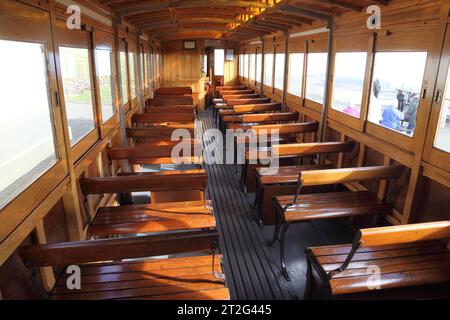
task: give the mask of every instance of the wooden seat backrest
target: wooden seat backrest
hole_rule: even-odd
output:
[[[270,103],[272,99],[268,98],[249,98],[247,99],[230,99],[226,101],[229,106],[247,105],[252,104],[257,104]]]
[[[438,240],[446,240],[450,238],[450,220],[448,221],[434,222],[428,223],[404,225],[366,229],[359,230],[354,240],[354,245],[364,248],[365,247],[373,247],[393,245]]]
[[[227,95],[246,94],[254,94],[255,92],[255,90],[249,89],[239,89],[237,90],[223,90],[219,91],[219,94],[220,96]]]
[[[258,98],[262,97],[258,94],[237,94],[235,95],[224,95],[222,96],[223,100],[228,101],[226,100],[241,99],[247,99]]]
[[[20,248],[20,256],[34,267],[59,266],[107,261],[119,261],[125,259],[131,259],[153,257],[164,255],[171,255],[184,253],[201,252],[207,252],[217,245],[219,238],[217,230],[206,230],[200,231],[144,236],[114,239],[96,240],[60,243],[44,245],[37,245]]]
[[[250,127],[259,135],[265,132],[270,134],[277,130],[279,135],[299,134],[304,133],[317,132],[319,126],[319,122],[308,122],[304,123],[289,123],[285,124],[265,125],[259,125]]]
[[[278,103],[258,103],[254,104],[242,105],[237,105],[233,106],[233,113],[237,114],[254,113],[262,112],[279,111],[281,110],[282,105]]]
[[[303,157],[313,155],[325,154],[344,153],[350,152],[354,150],[355,146],[355,142],[329,142],[325,143],[311,143],[289,144],[275,145],[269,148],[269,155],[264,155],[263,157],[275,156],[282,157]],[[258,152],[254,152],[246,151],[246,160],[261,160],[262,158]]]
[[[178,113],[188,113],[195,114],[195,106],[191,105],[168,105],[166,106],[149,106],[145,107],[145,113],[165,113],[163,114],[171,113],[169,114]]]
[[[163,164],[174,164],[174,160],[172,157],[173,146],[154,147],[150,148],[145,146],[139,146],[135,147],[121,147],[109,148],[107,151],[109,159],[113,161],[128,160],[133,164],[139,164],[141,165],[148,164],[158,165]],[[177,154],[176,162],[187,164],[201,164],[203,161],[202,157],[194,155],[195,146],[192,139],[189,143],[191,147],[190,154],[185,155],[183,154]]]
[[[216,90],[220,92],[220,91],[229,90],[243,90],[247,89],[247,86],[243,85],[227,85],[225,86],[220,86],[216,87]]]
[[[189,131],[192,137],[194,133],[194,123],[186,124],[180,123],[178,124],[160,125],[151,127],[135,128],[126,128],[126,134],[127,138],[134,139],[171,139],[174,130],[179,129],[184,129]]]
[[[193,98],[190,96],[162,96],[158,97],[155,97],[157,98],[147,100],[146,105],[149,106],[156,106],[161,105],[159,106],[176,105],[193,105],[194,103]]]
[[[132,116],[132,121],[134,124],[155,123],[178,122],[186,123],[195,121],[195,115],[193,112],[189,113],[174,113],[162,112],[160,113],[136,114]]]
[[[110,177],[102,177],[80,178],[80,184],[81,190],[85,196],[92,195],[121,193],[140,192],[160,192],[189,191],[194,190],[201,191],[205,190],[208,181],[208,177],[205,170],[188,170],[184,171],[172,171],[157,173],[123,174],[125,175]]]
[[[286,113],[275,113],[253,114],[248,114],[240,115],[240,122],[243,123],[253,123],[276,122],[294,122],[298,121],[299,117],[299,113],[297,112],[290,112]]]
[[[301,178],[303,181],[303,186],[313,186],[328,185],[375,180],[388,180],[400,178],[404,170],[404,167],[400,165],[393,165],[391,166],[377,166],[371,167],[349,168],[339,169],[319,170],[305,171],[301,173]]]
[[[164,87],[156,90],[156,96],[167,95],[192,95],[192,89],[189,87]]]

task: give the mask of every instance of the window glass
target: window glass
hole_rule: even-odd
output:
[[[243,56],[241,53],[239,56],[239,74],[242,78],[244,74],[244,72],[243,74],[244,66]]]
[[[291,53],[289,60],[289,75],[288,92],[296,96],[301,97],[302,95],[303,72],[304,58],[304,53]]]
[[[0,146],[1,150],[0,155],[0,207],[2,207],[56,163],[58,158],[55,146],[55,140],[51,114],[46,62],[44,45],[40,44],[0,40],[0,84],[2,95],[2,115],[0,119]]]
[[[147,57],[146,62],[147,60],[147,65],[148,83],[149,87],[152,87],[153,73],[153,63],[152,58],[153,60],[153,54],[148,54]]]
[[[64,90],[64,94],[68,125],[69,135],[72,147],[74,145],[95,128],[94,116],[92,99],[91,82],[89,60],[89,54],[88,49],[81,48],[59,47],[60,54],[61,74]]]
[[[444,98],[442,102],[441,110],[440,115],[434,146],[439,149],[450,153],[450,68],[447,76],[446,89]]]
[[[247,80],[249,77],[249,56],[250,55],[246,54],[244,56],[244,76]]]
[[[356,118],[360,118],[365,73],[366,67],[367,53],[363,52],[346,52],[344,53],[336,53],[335,60],[335,64],[333,84],[333,91],[332,108]]]
[[[257,54],[256,57],[256,81],[259,83],[261,83],[261,79],[262,63],[262,54]]]
[[[272,87],[273,83],[273,71],[274,55],[272,54],[266,54],[265,57],[265,71],[264,84],[268,86]]]
[[[256,56],[255,54],[251,54],[250,57],[250,72],[249,77],[251,80],[255,80],[256,65]]]
[[[284,76],[285,58],[285,54],[278,53],[275,57],[275,88],[282,90],[283,90],[284,82]]]
[[[203,74],[208,74],[208,57],[205,53],[205,55],[203,55]]]
[[[110,119],[115,113],[114,102],[114,80],[112,74],[112,60],[113,53],[108,50],[95,50],[97,75],[99,84],[100,95],[102,116],[103,123]]]
[[[375,55],[374,71],[368,119],[371,122],[402,133],[406,135],[413,136],[416,125],[416,120],[420,97],[427,56],[427,52],[380,52]]]
[[[129,99],[128,94],[128,75],[127,70],[126,53],[124,52],[120,52],[120,63],[121,81],[121,85],[122,103],[124,104],[128,103]]]
[[[225,54],[224,49],[215,49],[214,52],[214,70],[215,76],[223,76],[224,74],[224,64]]]
[[[147,76],[146,69],[147,71],[146,64],[147,59],[146,55],[148,54],[145,54],[141,53],[140,55],[141,59],[140,69],[140,73],[142,77],[142,83],[145,89],[146,87],[147,89]]]
[[[130,75],[130,81],[131,95],[131,99],[133,99],[137,97],[137,82],[136,63],[136,54],[134,53],[129,53],[129,61],[130,67],[129,65]]]
[[[309,53],[308,56],[307,68],[306,89],[306,98],[310,100],[318,103],[323,104],[324,94],[326,80],[326,76],[328,53]]]

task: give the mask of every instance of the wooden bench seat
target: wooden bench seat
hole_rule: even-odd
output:
[[[225,90],[220,90],[219,93],[219,97],[221,97],[224,95],[228,95],[245,94],[254,94],[255,92],[255,90],[249,89],[238,89],[236,90],[229,89]]]
[[[110,236],[150,233],[197,229],[212,229],[216,227],[215,219],[213,213],[211,201],[194,201],[192,202],[182,202],[158,204],[140,205],[129,205],[114,207],[103,207],[99,209],[88,230],[88,236],[98,238]]]
[[[192,96],[186,96],[180,95],[182,96],[160,96],[153,99],[148,99],[146,102],[146,106],[159,106],[180,105],[193,105],[194,103]]]
[[[148,124],[159,123],[171,123],[175,122],[186,123],[195,122],[195,115],[192,111],[192,113],[154,113],[140,114],[136,114],[132,116],[132,123],[136,126]]]
[[[333,298],[359,297],[363,299],[374,298],[388,298],[389,291],[396,290],[395,298],[400,299],[405,297],[412,298],[416,292],[416,298],[444,298],[440,293],[428,291],[423,286],[429,289],[432,285],[447,284],[446,297],[450,298],[450,252],[447,246],[450,235],[450,221],[359,230],[352,245],[343,245],[312,248],[307,248],[308,270],[308,283],[305,298],[313,298],[314,282],[311,266],[316,270],[321,280],[321,289],[327,289]],[[368,268],[378,268],[379,276],[375,276]],[[416,291],[426,291],[426,296],[421,293]]]
[[[391,180],[398,179],[402,175],[404,167],[396,165],[391,166],[337,169],[304,171],[299,174],[296,193],[290,196],[283,196],[275,197],[273,201],[276,213],[276,225],[272,245],[280,238],[280,255],[283,275],[289,280],[289,277],[284,260],[284,251],[286,234],[291,224],[306,222],[313,220],[335,218],[341,218],[372,215],[384,215],[391,214],[393,209],[391,205],[384,202],[384,199],[378,199],[377,195],[370,192],[343,192],[310,194],[306,195],[300,193],[303,187],[333,185],[353,182]]]
[[[314,162],[311,163],[311,158],[332,154],[342,154],[352,152],[355,148],[355,143],[351,142],[327,142],[325,143],[305,143],[277,145],[271,147],[269,153],[273,153],[281,159],[295,159],[301,161],[301,165],[283,167],[282,165],[275,174],[266,170],[261,166],[253,166],[249,165],[251,172],[247,175],[247,179],[254,181],[256,190],[255,205],[257,209],[260,223],[265,224],[275,224],[275,214],[273,210],[272,200],[274,196],[291,195],[295,193],[299,175],[303,171],[327,169],[333,169],[331,165],[327,165],[324,161]],[[319,191],[324,188],[310,187],[308,191]],[[303,165],[303,159],[308,158],[310,165]],[[261,161],[261,155],[256,154],[257,159]],[[254,179],[252,179],[251,174],[255,174]]]
[[[30,246],[21,248],[20,253],[27,266],[34,268],[59,266],[78,265],[81,270],[81,289],[68,290],[66,284],[68,274],[64,273],[48,296],[49,300],[98,300],[131,299],[189,300],[196,299],[203,300],[212,299],[225,300],[230,298],[221,269],[221,257],[218,253],[218,243],[219,237],[216,229],[200,231],[116,239],[95,240]],[[188,256],[149,260],[149,257],[184,254]],[[147,258],[147,260],[137,260],[135,259]]]
[[[296,135],[306,133],[312,133],[317,132],[319,126],[317,122],[308,122],[304,123],[284,123],[272,125],[259,125],[251,127],[259,141],[259,139],[263,137],[267,137],[267,143],[263,143],[263,148],[271,147],[270,144],[288,144],[296,142]],[[241,184],[244,189],[245,186],[246,192],[252,192],[256,192],[255,171],[256,168],[261,166],[259,163],[260,152],[264,151],[259,144],[257,152],[249,150],[250,139],[248,135],[244,134],[245,135],[238,135],[235,139],[235,153],[237,156],[238,150],[246,150],[243,168],[241,172]],[[296,157],[291,157],[287,154],[285,154],[280,157],[289,158],[294,158]],[[273,132],[277,133],[279,137],[272,137]],[[250,158],[256,153],[257,159]],[[289,166],[289,162],[284,164]],[[250,163],[254,160],[255,163]]]
[[[174,104],[176,105],[158,106],[149,106],[145,107],[145,113],[148,114],[171,114],[180,113],[195,114],[196,112],[196,107],[193,105],[178,105]]]
[[[176,159],[172,158],[172,154],[174,146],[179,143],[169,145],[159,146],[150,146],[145,144],[134,147],[124,147],[108,148],[107,151],[109,160],[112,161],[128,160],[131,165],[151,165],[174,164],[184,164],[203,165],[203,159],[202,155],[196,156],[195,151],[196,146],[200,151],[200,146],[197,147],[193,140],[187,142],[190,146],[190,150],[189,154],[177,154]]]
[[[173,132],[178,129],[184,129],[189,131],[191,137],[194,137],[195,123],[168,123],[166,124],[154,124],[150,126],[145,127],[133,128],[126,128],[126,135],[128,139],[133,139],[136,141],[145,141],[148,139],[171,139]]]
[[[192,95],[192,88],[190,87],[164,87],[156,89],[156,93],[155,91],[156,96],[163,96],[182,95]]]
[[[88,233],[92,236],[100,236],[124,234],[133,234],[140,229],[138,233],[151,232],[161,227],[165,231],[180,230],[183,226],[187,229],[201,229],[207,226],[212,227],[213,216],[210,203],[205,199],[205,195],[208,178],[205,170],[186,170],[182,171],[147,172],[143,173],[124,173],[116,177],[107,177],[101,178],[97,177],[85,178],[80,179],[80,187],[84,198],[83,203],[88,221]],[[151,206],[133,206],[130,196],[123,196],[119,202],[124,205],[119,207],[90,209],[89,201],[89,195],[113,194],[126,195],[132,192],[151,192],[150,198]],[[174,220],[177,215],[163,214],[162,210],[172,210],[176,202],[181,209],[181,211],[190,209],[192,220],[188,223],[182,220],[189,218],[178,214],[180,221]],[[197,202],[202,202],[204,207],[200,213],[196,212],[199,208]],[[205,217],[204,210],[210,213],[209,217]],[[112,219],[113,213],[117,213],[117,218]]]
[[[262,104],[257,104],[241,105],[235,106],[231,109],[220,109],[217,111],[217,115],[219,123],[219,127],[223,130],[227,127],[226,126],[223,120],[225,116],[226,117],[239,115],[250,114],[266,113],[271,112],[269,113],[281,112],[282,105],[278,103],[260,103]]]

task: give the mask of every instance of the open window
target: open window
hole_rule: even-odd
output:
[[[126,50],[126,42],[122,40],[121,39],[120,44],[119,61],[120,65],[120,69],[121,81],[120,86],[122,101],[122,105],[127,107],[125,108],[128,109],[129,105],[129,97],[128,76],[128,60]]]
[[[244,77],[245,78],[247,82],[249,78],[249,54],[244,54],[244,65],[243,63],[244,69],[243,71]]]

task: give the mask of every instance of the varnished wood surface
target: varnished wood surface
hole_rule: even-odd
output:
[[[104,207],[99,209],[95,218],[88,229],[89,235],[95,237],[102,237],[118,235],[130,235],[137,234],[186,230],[215,229],[216,225],[211,203],[202,201],[196,201],[194,202],[182,202],[158,204],[140,205],[127,205],[116,207]]]
[[[81,266],[82,277],[81,290],[69,291],[66,285],[66,276],[60,279],[50,297],[53,300],[97,300],[124,299],[153,300],[226,300],[230,298],[229,291],[221,280],[215,278],[212,273],[213,267],[216,272],[220,272],[221,268],[220,264],[221,256],[217,255],[213,261],[212,256],[206,256],[164,259],[125,263],[105,263],[98,265],[85,265]]]
[[[30,262],[34,267],[53,266],[62,266],[83,263],[88,263],[106,261],[116,261],[124,259],[140,258],[183,253],[196,252],[207,252],[211,250],[212,244],[217,243],[219,236],[216,230],[205,230],[171,234],[155,235],[117,239],[95,240],[51,244],[45,245],[36,245],[20,248],[20,254],[23,259]]]
[[[161,87],[156,90],[156,96],[171,96],[176,95],[174,96],[181,95],[192,95],[192,88],[188,87]]]

